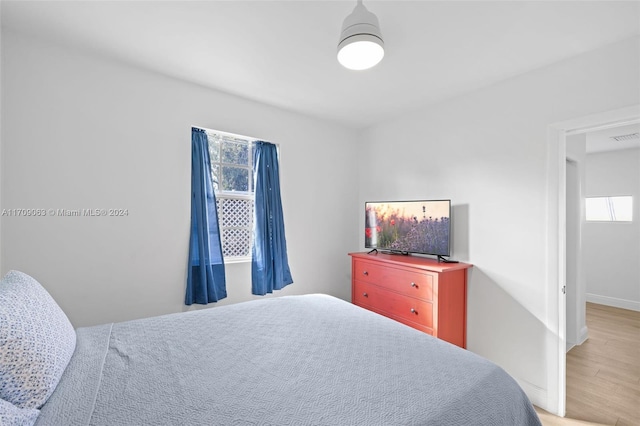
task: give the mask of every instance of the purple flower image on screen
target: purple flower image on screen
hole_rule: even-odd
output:
[[[369,202],[365,206],[365,247],[394,251],[448,256],[450,252],[450,200],[430,200],[428,201]]]

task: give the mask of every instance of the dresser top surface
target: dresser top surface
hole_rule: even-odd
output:
[[[440,262],[436,259],[428,258],[419,256],[398,254],[376,253],[356,252],[358,253],[349,253],[349,256],[360,259],[381,262],[403,266],[413,267],[436,272],[444,272],[470,268],[474,265],[460,262],[458,263],[450,263]]]

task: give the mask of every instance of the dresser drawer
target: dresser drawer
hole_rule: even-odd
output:
[[[354,263],[353,279],[359,281],[375,284],[384,288],[392,290],[408,296],[418,298],[429,301],[433,301],[433,290],[434,274],[427,272],[420,272],[385,266],[378,264],[359,260]]]
[[[419,324],[429,328],[433,328],[433,303],[405,296],[369,283],[358,281],[354,282],[353,302],[357,305],[370,308],[379,313],[385,315]]]
[[[464,348],[466,347],[466,321],[467,271],[472,265],[464,263],[449,264],[440,262],[436,259],[417,256],[405,256],[383,253],[365,253],[350,253],[352,260],[352,300],[354,304],[387,317]]]
[[[390,315],[389,314],[389,318],[391,318],[399,322],[416,329],[421,331],[434,337],[434,333],[432,328],[431,327],[427,327],[421,324],[411,321],[409,321],[403,318]]]

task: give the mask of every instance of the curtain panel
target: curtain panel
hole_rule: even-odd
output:
[[[226,282],[215,196],[212,179],[208,140],[207,136],[204,130],[192,127],[192,163],[191,196],[191,225],[188,274],[185,301],[185,305],[198,304],[205,304],[217,301],[226,297]]]
[[[283,214],[279,180],[279,169],[277,147],[271,143],[259,141],[255,142],[254,171],[255,199],[252,252],[252,293],[256,295],[264,295],[283,288],[293,282],[288,262]]]

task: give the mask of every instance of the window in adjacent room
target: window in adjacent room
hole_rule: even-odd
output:
[[[615,222],[632,222],[633,196],[605,196],[603,197],[586,197],[586,221]]]
[[[214,191],[215,190],[223,255],[225,263],[251,261],[251,241],[253,222],[254,194],[253,181],[253,155],[255,151],[253,138],[212,130],[205,129],[208,140]]]

